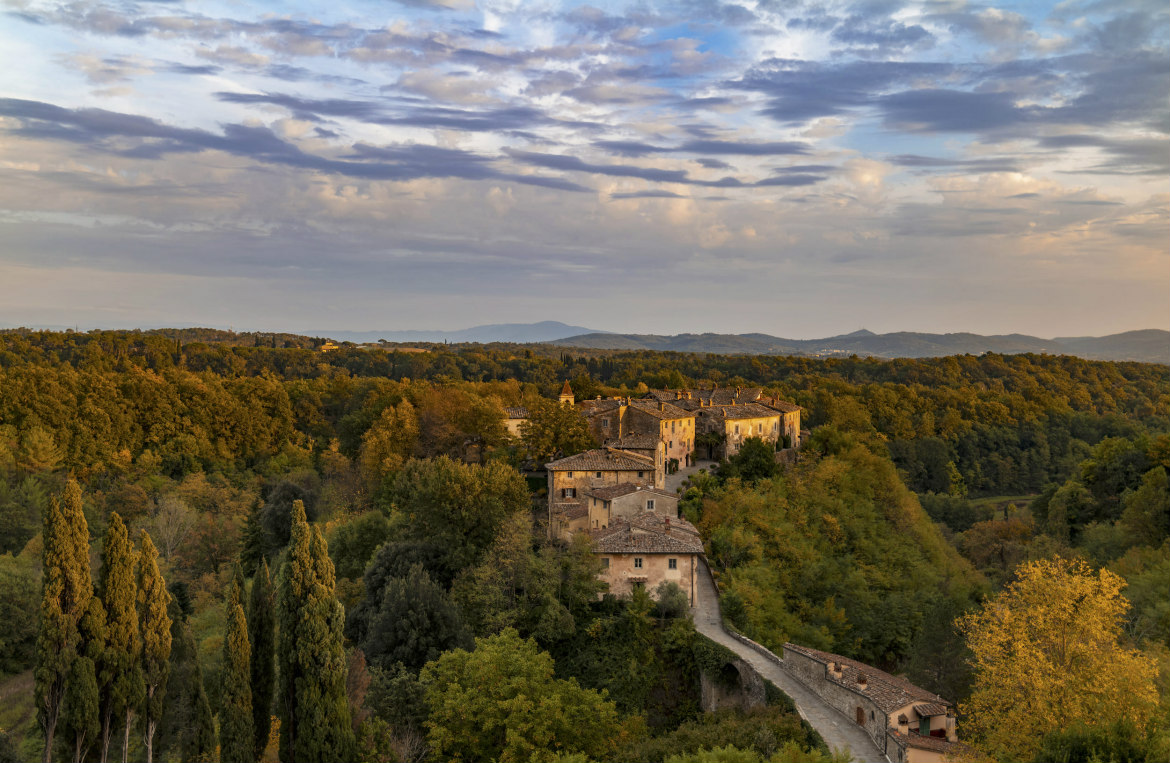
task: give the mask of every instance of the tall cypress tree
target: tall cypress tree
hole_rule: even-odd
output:
[[[105,612],[105,647],[98,660],[97,675],[100,692],[100,761],[106,763],[112,732],[117,723],[124,724],[123,761],[126,757],[132,717],[144,697],[140,661],[141,643],[138,614],[136,609],[137,585],[134,572],[136,557],[125,526],[118,513],[114,512],[111,516],[103,544],[100,589]]]
[[[341,633],[345,613],[334,595],[334,572],[325,541],[319,530],[308,525],[303,504],[299,499],[293,504],[292,529],[287,560],[281,574],[278,589],[277,614],[279,629],[277,648],[281,718],[280,759],[286,763],[312,763],[316,761],[346,760],[352,757],[354,742],[345,690],[347,669]]]
[[[172,636],[171,671],[164,717],[160,725],[158,747],[167,749],[180,760],[186,763],[205,763],[214,760],[216,743],[214,721],[205,689],[194,636],[184,610],[172,603]],[[177,595],[172,587],[172,596]]]
[[[144,714],[146,763],[153,763],[153,738],[163,711],[163,702],[170,666],[169,659],[172,645],[170,629],[172,623],[168,611],[170,596],[157,564],[157,551],[148,533],[144,529],[140,534],[140,543],[138,589],[138,609],[142,640],[142,671],[145,694]]]
[[[250,658],[251,650],[248,639],[246,618],[241,604],[237,603],[230,607],[227,630],[223,644],[223,681],[220,712],[220,763],[253,763],[255,739],[253,729]]]
[[[62,500],[53,497],[44,518],[42,563],[43,567],[41,620],[37,643],[37,661],[35,671],[35,698],[38,720],[44,732],[45,742],[43,761],[48,763],[51,758],[55,733],[66,691],[67,680],[81,640],[80,622],[88,608],[93,592],[89,566],[89,541],[88,526],[82,510],[81,492],[78,483],[71,478],[67,482]]]
[[[251,655],[250,661],[254,741],[254,761],[260,761],[267,746],[271,725],[271,711],[275,679],[274,644],[273,591],[267,561],[261,558],[253,580],[248,606],[247,621]]]
[[[81,645],[70,672],[58,731],[65,736],[64,742],[68,755],[77,763],[88,758],[88,750],[99,737],[101,728],[100,719],[100,695],[97,670],[104,656],[106,636],[105,612],[99,596],[91,596],[87,610],[80,623]]]

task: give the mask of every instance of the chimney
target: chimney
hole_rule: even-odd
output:
[[[659,411],[664,411],[664,403],[661,401],[659,401],[658,408]]]
[[[904,714],[900,714],[897,719],[898,731],[902,734],[908,734],[908,717]]]
[[[669,517],[664,517],[665,525],[665,531],[668,536],[671,530],[671,522]]]
[[[865,689],[867,685],[867,676],[863,673],[859,673],[857,677],[857,683],[860,688]]]

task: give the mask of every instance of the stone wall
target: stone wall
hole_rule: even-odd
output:
[[[867,696],[831,679],[829,675],[829,668],[826,664],[792,650],[786,650],[783,663],[786,670],[830,705],[839,711],[851,722],[857,723],[859,707],[861,712],[862,726],[879,750],[886,751],[887,716],[877,704]]]
[[[700,675],[701,693],[701,709],[705,712],[713,712],[721,708],[730,707],[746,710],[764,706],[767,701],[767,693],[764,680],[752,666],[739,658],[723,665],[718,672],[703,670]]]
[[[661,553],[615,554],[603,553],[598,556],[608,561],[608,567],[604,568],[599,577],[609,585],[609,592],[619,597],[631,595],[635,583],[642,585],[648,593],[653,595],[658,585],[665,581],[674,582],[687,594],[690,605],[694,606],[695,586],[695,575],[698,570],[695,554],[669,554]],[[669,569],[669,559],[676,559],[676,569]],[[640,559],[642,566],[635,567],[635,559]]]

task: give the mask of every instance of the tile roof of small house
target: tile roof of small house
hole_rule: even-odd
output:
[[[907,681],[846,657],[789,643],[785,643],[784,650],[798,653],[824,664],[828,667],[826,674],[828,680],[863,694],[871,699],[887,714],[916,702],[923,702],[947,706],[951,704],[944,699]],[[833,663],[838,663],[842,669],[842,675],[839,679],[831,669]],[[863,675],[866,679],[866,686],[860,686],[857,679]]]
[[[926,750],[942,753],[953,758],[958,758],[970,752],[970,747],[960,742],[953,742],[941,737],[927,736],[912,732],[908,734],[904,734],[892,728],[887,728],[888,735],[892,736],[900,746]]]
[[[595,553],[690,554],[702,554],[704,550],[702,542],[693,526],[683,518],[674,519],[652,511],[642,513],[628,520],[621,518],[612,518],[607,529],[589,531],[593,540]]]
[[[607,501],[637,492],[651,494],[658,496],[677,499],[678,495],[656,488],[636,485],[631,483],[620,483],[620,484],[588,489],[586,494],[599,499]]]
[[[666,402],[646,400],[631,400],[629,404],[631,408],[659,419],[678,419],[693,418],[693,413]]]
[[[589,450],[545,464],[547,470],[554,471],[568,471],[572,470],[589,471],[642,471],[655,469],[653,459],[630,451],[624,451],[611,448]]]
[[[786,413],[796,412],[802,410],[801,406],[795,404],[790,402],[777,399],[762,399],[756,402]]]
[[[618,438],[609,439],[604,442],[604,446],[617,449],[640,450],[656,450],[659,442],[658,438],[652,435],[633,434]]]
[[[707,416],[729,420],[735,420],[776,417],[780,414],[775,410],[757,403],[748,403],[736,405],[714,405],[710,407],[700,409],[697,413]]]
[[[934,703],[915,704],[914,709],[920,717],[926,717],[946,715],[947,709],[945,705]]]
[[[569,520],[577,519],[588,515],[588,508],[584,501],[559,501],[552,504],[552,511],[553,515]]]
[[[614,399],[594,399],[592,400],[585,400],[578,403],[578,407],[584,415],[590,416],[613,411],[621,407],[624,403],[623,401]]]
[[[529,412],[527,408],[523,407],[505,407],[505,414],[507,419],[527,419],[529,416]]]

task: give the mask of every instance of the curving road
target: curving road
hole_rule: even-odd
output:
[[[696,577],[696,605],[691,611],[696,630],[733,651],[765,677],[793,699],[801,716],[818,732],[833,750],[849,750],[857,763],[887,763],[884,754],[879,751],[866,733],[780,667],[749,646],[731,637],[723,628],[715,586],[705,562],[700,562],[701,571]]]

